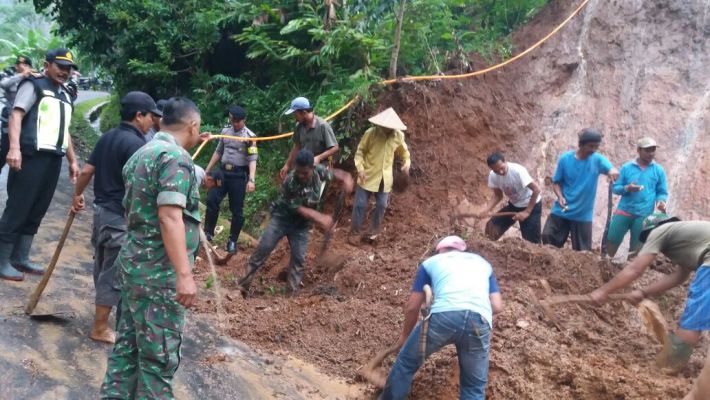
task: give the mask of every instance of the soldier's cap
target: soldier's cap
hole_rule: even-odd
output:
[[[292,101],[289,109],[284,112],[285,115],[288,115],[296,111],[303,110],[312,110],[312,107],[308,99],[304,97],[297,97]]]
[[[121,110],[125,110],[133,113],[137,112],[146,113],[150,112],[156,115],[162,116],[162,112],[158,109],[156,104],[150,95],[140,91],[131,91],[124,96],[120,101]]]
[[[51,63],[55,63],[60,65],[72,67],[76,69],[77,67],[75,63],[73,53],[69,49],[65,48],[57,48],[47,52],[46,57],[46,61]]]
[[[657,212],[645,218],[642,224],[642,229],[639,235],[639,238],[642,243],[645,243],[648,236],[652,230],[662,225],[667,223],[680,221],[679,217],[673,217],[668,215],[664,213]]]
[[[33,66],[32,64],[32,60],[28,57],[21,55],[17,57],[15,64],[16,65],[23,63],[26,64],[31,67]]]
[[[238,120],[243,120],[246,118],[247,114],[246,110],[242,107],[238,105],[233,105],[229,107],[228,111],[234,119]]]
[[[164,99],[160,99],[156,102],[157,110],[160,112],[155,115],[162,117],[162,113],[163,109],[168,102],[168,100]]]
[[[643,137],[638,140],[637,144],[637,148],[645,149],[647,148],[654,147],[658,147],[658,146],[655,140],[649,137]]]

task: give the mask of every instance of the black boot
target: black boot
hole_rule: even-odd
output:
[[[15,281],[22,281],[24,278],[24,274],[13,267],[10,263],[10,257],[13,252],[14,244],[8,243],[0,242],[0,279],[10,280]]]
[[[43,275],[45,271],[42,267],[31,262],[29,256],[34,236],[35,235],[20,235],[15,244],[10,260],[11,263],[17,270],[36,275]]]
[[[235,239],[233,239],[230,237],[227,244],[227,252],[231,254],[236,254],[237,252],[237,243]]]

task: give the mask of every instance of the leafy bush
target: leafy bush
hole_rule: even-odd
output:
[[[339,108],[357,94],[367,100],[373,83],[381,80],[388,72],[400,0],[352,0],[345,2],[310,0],[238,0],[226,2],[215,0],[139,0],[78,2],[71,0],[33,0],[36,7],[51,10],[61,34],[67,35],[77,47],[114,76],[119,93],[140,89],[159,99],[179,94],[193,98],[201,108],[205,129],[217,133],[226,122],[226,108],[232,104],[242,104],[248,111],[247,125],[261,137],[291,130],[295,123],[282,113],[295,96],[307,96],[315,105],[316,113],[324,117]],[[543,0],[407,0],[403,22],[398,74],[429,74],[452,69],[470,69],[469,52],[479,53],[490,62],[509,57],[514,51],[509,35],[516,27],[530,19],[547,1]],[[245,209],[249,230],[254,230],[253,216],[266,207],[276,193],[275,175],[282,165],[291,145],[289,140],[261,142],[257,176],[258,193],[248,196]],[[356,142],[352,138],[363,130],[351,119],[334,122],[336,134],[342,145],[341,162],[351,157]],[[118,105],[115,97],[102,115],[102,129],[117,124]],[[205,167],[214,149],[215,143],[208,145],[195,162]]]
[[[90,124],[85,118],[85,114],[97,105],[107,100],[107,98],[97,98],[95,99],[89,100],[76,105],[72,113],[71,128],[72,139],[76,150],[80,153],[80,157],[87,157],[89,153],[97,142],[100,135]]]
[[[120,123],[120,108],[119,97],[116,93],[110,97],[108,104],[102,109],[100,120],[100,128],[101,132],[105,132],[119,125]]]

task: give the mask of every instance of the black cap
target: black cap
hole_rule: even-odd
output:
[[[19,56],[18,56],[16,60],[15,65],[22,63],[29,65],[31,68],[32,66],[32,60],[28,57],[21,55]]]
[[[168,100],[166,99],[159,99],[156,103],[157,109],[161,112],[158,114],[161,118],[162,116],[162,112],[165,106],[168,102]]]
[[[245,119],[247,115],[246,110],[242,107],[238,105],[234,105],[230,107],[229,108],[229,113],[237,120],[243,120]]]
[[[310,167],[314,166],[314,154],[310,150],[306,149],[300,149],[296,155],[295,160],[295,165],[303,167]]]
[[[149,112],[162,117],[162,112],[158,109],[156,104],[152,97],[143,92],[137,91],[133,91],[126,94],[120,101],[121,109],[133,112],[139,112],[144,113]]]
[[[587,143],[601,143],[603,136],[598,130],[591,128],[586,128],[582,130],[578,133],[579,141],[579,145],[583,145]]]
[[[55,63],[61,65],[66,66],[70,66],[76,68],[76,64],[74,62],[74,58],[73,54],[69,49],[63,48],[57,48],[49,51],[46,55],[46,61]]]

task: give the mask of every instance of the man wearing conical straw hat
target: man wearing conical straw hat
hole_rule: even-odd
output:
[[[367,130],[360,141],[355,157],[355,163],[358,173],[357,185],[353,210],[351,231],[348,241],[355,246],[359,243],[360,231],[368,205],[370,195],[374,193],[376,200],[376,208],[371,220],[371,226],[367,236],[371,240],[375,240],[380,231],[380,226],[386,210],[393,183],[393,168],[395,154],[401,158],[403,165],[401,170],[405,175],[409,175],[410,163],[410,154],[406,144],[403,131],[407,129],[396,113],[392,108],[389,108],[370,118],[369,122],[375,125]]]

